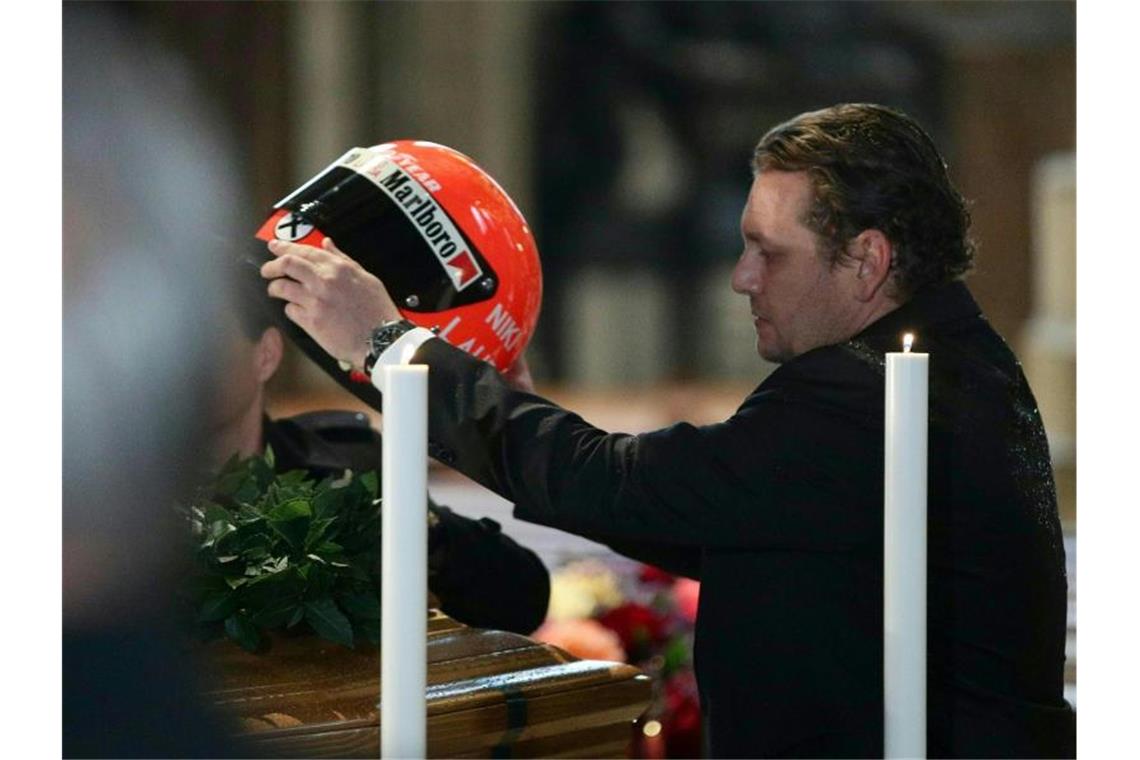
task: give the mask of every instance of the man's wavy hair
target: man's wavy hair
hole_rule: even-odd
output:
[[[925,285],[958,279],[973,267],[974,246],[968,235],[971,219],[966,203],[950,181],[945,163],[931,139],[915,121],[896,110],[873,104],[843,104],[803,114],[772,129],[761,138],[753,154],[753,173],[769,170],[807,172],[813,185],[813,199],[803,223],[820,237],[823,253],[834,267],[851,259],[846,249],[848,242],[865,229],[879,229],[892,243],[893,296],[903,301]]]

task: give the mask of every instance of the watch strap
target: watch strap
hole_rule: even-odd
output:
[[[377,360],[385,351],[403,335],[416,327],[415,324],[405,319],[386,321],[373,330],[369,337],[369,350],[364,363],[364,370],[366,375],[370,376]]]

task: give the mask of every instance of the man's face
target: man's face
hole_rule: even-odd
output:
[[[817,235],[803,224],[812,196],[810,180],[805,172],[763,171],[754,180],[741,220],[744,249],[733,271],[732,286],[735,292],[748,296],[757,336],[757,349],[762,358],[774,362],[783,362],[819,346],[840,342],[855,333],[854,302],[851,286],[853,267],[841,265],[833,268],[818,251]]]

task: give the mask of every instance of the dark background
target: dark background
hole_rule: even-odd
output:
[[[620,384],[623,378],[576,373],[569,285],[584,269],[627,275],[648,269],[661,279],[660,360],[630,375],[632,381],[748,376],[758,364],[696,356],[704,325],[694,317],[694,280],[731,262],[739,248],[736,225],[748,184],[749,151],[766,128],[797,113],[843,101],[877,101],[904,109],[925,124],[943,149],[963,193],[972,201],[980,253],[972,287],[999,330],[1014,342],[1030,310],[1030,179],[1035,162],[1048,152],[1075,149],[1075,4],[1062,2],[474,3],[133,3],[126,8],[142,34],[157,36],[184,55],[223,105],[247,163],[234,169],[249,186],[251,231],[272,203],[352,144],[412,136],[448,143],[472,155],[501,180],[534,225],[546,273],[546,298],[531,361],[542,380]]]

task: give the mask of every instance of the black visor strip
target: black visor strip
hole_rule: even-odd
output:
[[[333,240],[339,248],[383,281],[399,307],[414,312],[435,312],[479,302],[493,296],[498,287],[498,277],[484,258],[442,206],[412,179],[397,176],[393,192],[403,195],[404,209],[397,207],[397,201],[369,179],[346,167],[332,166],[298,193],[288,198],[281,206],[301,216]],[[482,273],[475,282],[459,291],[439,258],[464,254],[468,250]],[[445,216],[462,240],[452,241],[436,221],[439,216]]]

